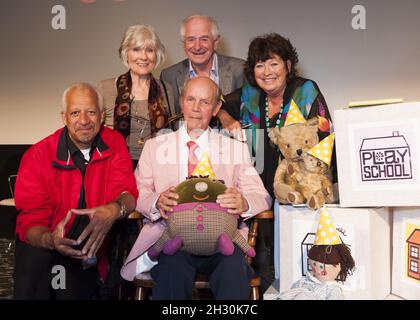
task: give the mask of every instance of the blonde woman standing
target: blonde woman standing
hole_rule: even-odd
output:
[[[120,58],[129,71],[115,78],[102,81],[99,88],[104,97],[105,111],[105,124],[117,130],[126,138],[133,164],[137,163],[146,140],[154,135],[161,129],[168,126],[168,120],[170,107],[173,103],[173,97],[168,85],[157,79],[152,75],[152,71],[164,62],[165,56],[165,49],[158,36],[151,26],[143,25],[132,25],[126,30],[119,49]]]

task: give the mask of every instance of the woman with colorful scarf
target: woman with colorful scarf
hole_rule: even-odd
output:
[[[104,97],[105,111],[105,124],[119,131],[126,139],[134,165],[137,163],[146,140],[156,134],[159,130],[168,126],[168,120],[171,106],[173,106],[173,97],[167,85],[153,77],[152,73],[165,59],[165,49],[153,28],[146,25],[134,25],[127,28],[119,49],[119,55],[124,64],[129,70],[118,77],[102,81],[99,88]]]
[[[266,35],[254,38],[250,43],[247,60],[245,64],[245,72],[246,82],[243,87],[226,96],[222,108],[226,112],[234,119],[229,123],[223,123],[225,129],[231,131],[243,127],[250,128],[252,145],[252,156],[256,158],[256,165],[266,189],[267,189],[274,200],[273,185],[274,176],[281,153],[277,147],[271,143],[267,133],[270,128],[283,126],[292,98],[306,119],[318,116],[325,118],[323,129],[319,131],[320,139],[329,135],[331,119],[325,100],[317,85],[314,81],[302,78],[297,76],[296,67],[298,56],[296,50],[288,40],[276,33]],[[254,268],[262,277],[263,291],[270,283],[270,278],[268,252],[268,248],[273,248],[273,225],[261,225],[257,246],[257,254]],[[263,162],[260,155],[264,155]]]

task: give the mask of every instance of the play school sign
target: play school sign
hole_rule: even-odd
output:
[[[412,172],[410,148],[404,136],[401,135],[397,132],[393,132],[393,136],[367,138],[363,140],[360,150],[361,181],[393,180],[400,179],[412,179]]]
[[[340,204],[345,207],[382,206],[420,206],[420,103],[402,103],[398,104],[344,109],[334,111],[334,125],[336,132],[336,143]]]

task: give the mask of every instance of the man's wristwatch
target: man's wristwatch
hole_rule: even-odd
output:
[[[127,214],[127,210],[125,204],[120,201],[122,200],[116,199],[118,200],[114,200],[116,201],[114,202],[118,204],[120,208],[118,220],[123,219]]]

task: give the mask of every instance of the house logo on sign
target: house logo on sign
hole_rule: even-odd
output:
[[[415,229],[410,236],[406,241],[408,245],[408,260],[407,269],[408,277],[418,280],[420,280],[420,229]]]
[[[362,181],[376,181],[391,180],[412,179],[412,171],[410,147],[407,143],[406,138],[397,131],[391,136],[368,138],[363,139],[359,152],[360,156],[361,174]]]
[[[305,276],[308,271],[310,272],[311,271],[311,267],[309,262],[308,255],[309,251],[314,244],[316,237],[316,233],[307,233],[301,243],[301,272],[302,276]]]

